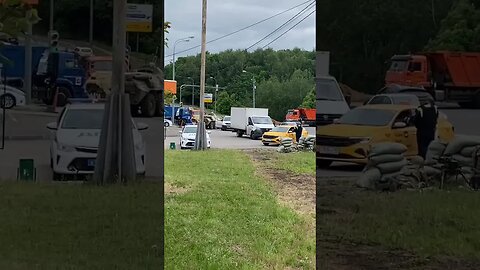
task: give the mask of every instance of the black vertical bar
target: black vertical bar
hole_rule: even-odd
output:
[[[2,141],[1,145],[0,150],[3,150],[5,147],[5,131],[6,123],[5,125],[6,119],[6,108],[5,104],[2,109],[3,110],[2,119]],[[1,69],[3,76],[4,96],[6,93],[6,86],[7,82],[5,68],[3,65]]]

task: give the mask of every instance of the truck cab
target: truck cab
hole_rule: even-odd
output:
[[[47,89],[46,98],[46,104],[52,104],[55,95],[55,91],[58,90],[58,106],[64,106],[69,98],[89,98],[85,90],[85,86],[86,76],[84,68],[79,63],[79,59],[74,53],[68,52],[50,52],[47,57],[47,64],[46,75],[47,79],[46,84]],[[36,75],[42,75],[41,73]]]
[[[248,123],[246,129],[246,135],[250,137],[252,139],[258,139],[262,137],[264,133],[269,131],[273,129],[274,125],[272,119],[268,116],[257,116],[256,115],[248,117]]]
[[[340,118],[344,114],[350,110],[350,107],[342,92],[342,91],[335,78],[331,76],[320,76],[316,78],[316,119],[317,125],[325,125],[332,124],[334,120]]]
[[[396,55],[391,58],[391,62],[390,67],[387,72],[385,80],[387,85],[394,84],[404,85],[409,86],[418,86],[427,88],[431,87],[431,78],[429,78],[429,73],[428,60],[426,56],[422,55]]]

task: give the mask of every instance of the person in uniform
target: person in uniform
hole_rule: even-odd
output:
[[[417,138],[418,154],[425,159],[429,145],[435,138],[437,123],[439,114],[438,110],[432,98],[428,100],[423,102],[421,106],[417,108],[414,120],[415,126],[417,130]]]

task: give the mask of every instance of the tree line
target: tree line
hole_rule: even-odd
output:
[[[345,0],[321,0],[321,5],[317,12],[317,49],[331,51],[331,73],[340,81],[359,91],[372,93],[379,89],[384,83],[384,79],[390,57],[396,54],[405,54],[426,51],[446,50],[459,51],[480,51],[480,0],[428,0],[423,1],[411,0],[369,0],[365,1]]]
[[[256,85],[256,107],[268,108],[271,116],[277,120],[283,120],[288,109],[295,108],[301,105],[308,93],[313,91],[314,87],[315,61],[315,52],[297,49],[275,51],[271,49],[261,49],[251,52],[243,50],[229,50],[218,53],[207,53],[206,66],[206,85],[214,87],[217,83],[222,89],[216,94],[217,104],[217,112],[228,115],[232,106],[253,107],[253,86]],[[175,78],[179,87],[184,84],[190,84],[199,85],[200,75],[200,55],[177,58],[175,66]],[[182,91],[182,102],[190,105],[194,93],[195,103],[198,107],[199,95],[198,88],[185,87]],[[172,79],[173,73],[173,65],[168,63],[165,67],[165,79]],[[213,94],[215,90],[207,89],[206,91]],[[180,98],[178,92],[176,98]]]
[[[54,17],[54,29],[59,31],[61,38],[79,40],[88,40],[89,34],[90,8],[90,1],[86,0],[79,1],[77,0],[55,0]],[[94,3],[93,36],[95,41],[110,45],[112,41],[113,17],[113,0],[95,0]],[[164,25],[162,22],[161,15],[163,11],[163,5],[158,4],[161,2],[155,0],[141,0],[136,1],[127,1],[130,3],[153,4],[153,33],[139,33],[139,45],[140,51],[149,54],[155,53],[156,49],[161,43],[163,36]],[[45,35],[49,29],[50,5],[50,1],[40,1],[37,8],[39,16],[42,20],[34,26],[34,34]],[[135,48],[137,33],[129,33],[129,43],[132,48]]]

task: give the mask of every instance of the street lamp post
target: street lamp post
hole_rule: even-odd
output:
[[[252,73],[245,70],[241,71],[244,73],[250,73],[252,76],[252,84],[253,100],[253,108],[257,107],[256,106],[256,83],[254,75]]]
[[[176,45],[181,42],[189,42],[191,38],[192,39],[195,37],[193,36],[189,36],[191,37],[182,38],[175,41],[173,49],[173,79],[171,80],[175,80],[175,53]]]
[[[213,79],[215,82],[215,86],[214,101],[214,111],[216,114],[216,98],[218,90],[218,83],[215,77],[211,76],[210,75],[210,79]]]

